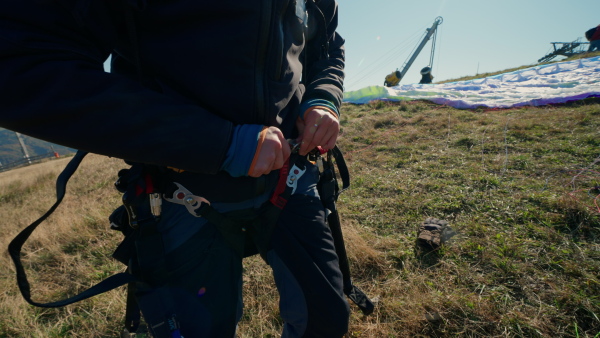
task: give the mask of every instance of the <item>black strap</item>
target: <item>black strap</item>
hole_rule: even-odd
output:
[[[336,166],[338,167],[338,172],[342,181],[342,188],[337,194],[338,196],[345,190],[350,187],[350,178],[349,171],[342,153],[337,144],[331,151],[330,149],[330,154],[334,157]],[[336,198],[337,200],[337,195]]]
[[[358,306],[365,315],[371,314],[374,310],[374,304],[363,291],[353,284],[351,277],[350,269],[339,216],[335,203],[340,193],[350,187],[350,179],[349,172],[341,151],[337,146],[328,153],[335,159],[335,165],[337,166],[342,183],[342,189],[339,190],[333,163],[330,156],[328,155],[327,165],[320,182],[322,198],[326,208],[331,211],[327,218],[328,224],[332,233],[336,252],[339,260],[339,264],[343,279],[343,287],[345,295]]]
[[[60,307],[80,301],[108,291],[118,287],[134,280],[133,275],[126,273],[119,273],[109,277],[90,288],[76,295],[66,299],[48,303],[42,303],[36,302],[31,299],[30,286],[23,266],[21,262],[21,253],[22,247],[26,241],[37,227],[48,217],[52,214],[62,201],[65,195],[67,182],[77,169],[82,160],[88,153],[83,151],[78,151],[58,177],[56,184],[56,189],[57,199],[53,206],[42,216],[19,233],[11,242],[8,247],[8,251],[15,265],[16,270],[18,287],[25,300],[32,305],[45,308],[49,308]]]
[[[127,289],[127,295],[125,317],[125,321],[124,325],[128,333],[135,333],[140,325],[141,319],[141,314],[139,306],[135,297],[135,291],[136,287],[134,282],[129,282]]]

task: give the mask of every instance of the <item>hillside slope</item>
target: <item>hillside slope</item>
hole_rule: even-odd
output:
[[[350,189],[341,194],[339,203],[354,282],[379,302],[374,314],[366,317],[353,305],[348,337],[597,337],[600,330],[600,200],[600,103],[585,100],[567,105],[497,110],[459,110],[426,102],[415,101],[398,103],[374,102],[360,106],[345,104],[342,108],[340,145],[352,175]],[[97,156],[88,157],[70,183],[67,198],[54,216],[38,230],[25,248],[24,259],[36,300],[54,300],[76,292],[124,268],[109,257],[122,236],[108,229],[107,215],[119,204],[120,197],[112,186],[117,170],[124,166],[123,161]],[[124,289],[114,291],[62,309],[38,309],[25,304],[16,287],[11,264],[5,252],[0,260],[0,337],[116,337],[120,330],[124,308]],[[53,203],[53,181],[60,167],[34,171],[34,166],[0,174],[0,242],[4,248],[17,232],[42,214]],[[246,259],[244,280],[245,310],[238,332],[239,338],[278,337],[282,326],[278,311],[278,299],[269,268],[257,257]],[[459,233],[439,251],[427,252],[415,247],[417,227],[427,217],[443,218]]]

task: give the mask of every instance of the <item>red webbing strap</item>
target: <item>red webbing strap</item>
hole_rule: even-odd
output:
[[[284,165],[280,170],[278,183],[272,196],[269,201],[275,206],[280,209],[284,208],[287,202],[287,198],[282,196],[286,189],[286,182],[288,177],[290,165],[291,157]]]

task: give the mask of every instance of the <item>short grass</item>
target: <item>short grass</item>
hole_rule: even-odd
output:
[[[600,337],[600,103],[591,99],[565,105],[496,110],[459,110],[422,101],[392,103],[376,101],[365,105],[343,105],[340,145],[352,175],[351,188],[342,194],[339,203],[354,282],[378,302],[374,314],[364,317],[354,305],[348,337]],[[119,196],[112,186],[117,170],[125,166],[120,160],[90,155],[73,178],[65,202],[26,245],[23,259],[30,276],[34,299],[48,301],[72,293],[124,268],[109,257],[121,236],[108,228],[107,215],[119,204]],[[0,258],[0,337],[118,337],[124,309],[124,290],[118,290],[60,309],[37,309],[25,303],[18,292],[11,263],[5,250]],[[64,162],[53,162],[0,174],[0,245],[4,248],[16,233],[44,212],[53,202],[53,181]],[[277,309],[277,295],[269,269],[256,256],[245,261],[245,314],[239,327],[239,337],[277,337],[282,325]],[[439,251],[427,254],[415,249],[417,227],[427,216],[447,220],[458,234]]]
[[[469,336],[548,337],[596,337],[600,332],[600,209],[597,204],[600,194],[600,104],[593,100],[562,106],[497,110],[458,110],[424,102],[378,103],[346,107],[342,120],[343,132],[339,144],[345,151],[353,177],[353,187],[342,195],[340,204],[345,223],[359,237],[349,243],[355,280],[372,295],[379,298],[380,304],[374,316],[364,317],[354,313],[351,337]],[[449,244],[430,258],[415,253],[414,244],[418,225],[428,216],[447,220],[458,233]]]

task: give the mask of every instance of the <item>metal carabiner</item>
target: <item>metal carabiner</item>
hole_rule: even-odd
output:
[[[173,197],[171,198],[164,196],[165,200],[173,203],[178,204],[184,205],[191,214],[196,217],[202,217],[196,211],[201,207],[202,203],[211,204],[208,200],[203,197],[198,196],[194,195],[188,190],[180,184],[176,182],[172,182],[179,188],[173,192]]]
[[[291,149],[291,152],[292,154],[298,151],[300,151],[299,150],[301,143],[302,142],[296,142],[295,140],[289,139],[288,138],[288,143]]]

